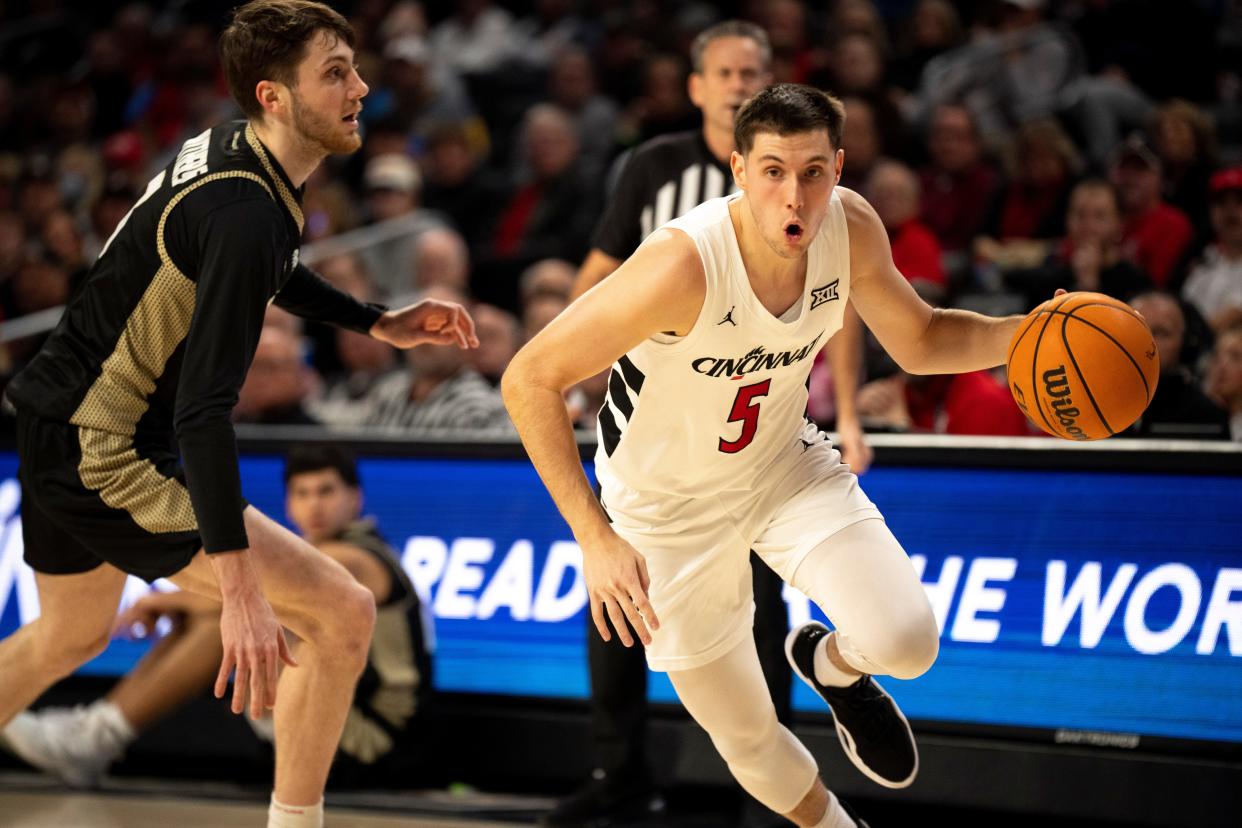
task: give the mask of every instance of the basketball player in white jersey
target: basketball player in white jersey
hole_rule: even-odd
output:
[[[762,678],[750,629],[752,609],[747,549],[753,549],[782,577],[818,603],[837,630],[810,623],[791,633],[786,648],[794,670],[831,705],[842,745],[855,765],[875,782],[898,789],[912,783],[918,768],[917,750],[905,718],[871,674],[911,679],[928,670],[938,654],[938,629],[921,583],[903,550],[826,437],[803,420],[810,358],[841,324],[847,299],[905,371],[940,375],[1000,365],[1020,317],[1001,319],[926,306],[893,265],[887,234],[873,209],[854,192],[836,188],[844,158],[839,146],[844,112],[838,100],[810,87],[782,84],[760,92],[737,113],[731,168],[741,193],[707,202],[653,234],[618,271],[574,303],[515,356],[502,382],[505,401],[532,460],[581,546],[593,621],[607,639],[607,616],[625,645],[633,644],[626,619],[644,643],[651,669],[666,671],[685,706],[710,736],[740,784],[758,800],[802,827],[843,828],[862,826],[821,783],[812,755],[778,722]],[[563,390],[611,365],[614,373],[601,420],[596,468],[603,500],[597,502],[583,471],[561,396]]]
[[[729,163],[734,149],[734,118],[742,103],[770,83],[771,46],[765,30],[751,22],[727,19],[698,33],[690,48],[692,71],[688,79],[688,95],[703,115],[701,128],[654,138],[618,157],[609,176],[607,206],[597,222],[590,252],[580,267],[573,289],[575,299],[615,271],[653,231],[707,201],[736,191]],[[643,648],[625,648],[616,636],[608,642],[588,630],[587,643],[595,764],[588,782],[562,799],[539,823],[548,828],[578,828],[603,820],[621,820],[658,813],[664,805],[651,773],[647,747],[647,665]],[[790,627],[780,576],[752,555],[755,639],[759,658],[780,722],[792,723],[792,677],[785,659],[784,641]],[[866,472],[871,456],[855,409],[862,338],[856,313],[848,315],[845,329],[827,352],[837,400],[837,446],[855,474]],[[746,800],[739,824],[754,828],[773,824],[765,809]],[[734,320],[726,315],[719,324],[730,327]]]

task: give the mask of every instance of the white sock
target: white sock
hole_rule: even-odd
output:
[[[835,795],[829,790],[827,809],[822,819],[811,828],[857,828],[856,824],[849,816],[840,805]]]
[[[814,656],[814,670],[816,680],[821,684],[834,687],[845,687],[853,684],[861,678],[861,674],[856,672],[846,672],[833,663],[828,656],[829,639],[836,635],[835,631],[823,638],[816,648]]]
[[[322,828],[324,821],[324,803],[322,797],[315,805],[299,806],[290,806],[279,802],[273,793],[269,808],[267,828]]]

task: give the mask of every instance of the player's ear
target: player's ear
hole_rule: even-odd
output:
[[[733,151],[731,155],[730,165],[737,187],[742,190],[746,190],[746,174],[744,158],[739,152]]]
[[[256,85],[255,94],[265,113],[283,114],[284,103],[280,85],[272,81],[262,80]]]
[[[835,157],[835,177],[834,184],[839,183],[843,169],[844,157],[844,151],[840,148],[836,150]]]

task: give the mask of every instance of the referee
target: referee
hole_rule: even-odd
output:
[[[574,299],[610,275],[656,229],[710,199],[736,191],[729,161],[734,149],[734,117],[743,102],[769,84],[771,51],[766,31],[752,23],[734,20],[715,25],[698,34],[691,47],[692,72],[688,82],[689,97],[702,113],[702,129],[656,137],[619,158],[612,169],[608,202],[593,234],[592,247],[578,273],[573,292]],[[625,648],[616,635],[604,643],[588,620],[588,651],[592,693],[592,711],[598,766],[584,786],[564,799],[543,820],[543,825],[569,828],[608,819],[638,817],[663,810],[663,801],[655,787],[646,750],[647,678],[645,655],[641,647]],[[752,552],[756,642],[764,674],[781,723],[791,722],[791,676],[783,649],[788,620],[781,579]],[[859,328],[856,313],[847,313],[846,346],[830,348],[838,400],[838,426],[843,454],[857,472],[864,471],[870,458],[853,406],[856,388]],[[759,820],[768,819],[769,812],[760,806],[752,814]]]

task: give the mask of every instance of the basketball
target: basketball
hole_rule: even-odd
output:
[[[1031,422],[1050,435],[1073,440],[1094,440],[1109,437],[1126,429],[1138,419],[1153,397],[1160,369],[1156,346],[1147,324],[1139,314],[1123,302],[1099,293],[1075,292],[1055,297],[1037,307],[1023,320],[1009,347],[1006,372],[1012,396]]]

